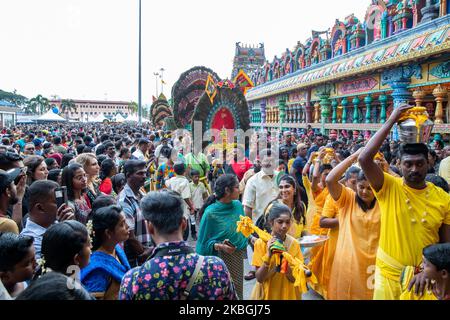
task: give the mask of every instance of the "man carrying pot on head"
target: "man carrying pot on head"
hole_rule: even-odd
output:
[[[408,290],[414,289],[415,293],[422,295],[425,289],[429,287],[429,281],[419,267],[422,261],[422,251],[424,247],[438,243],[450,242],[450,195],[432,184],[425,181],[428,168],[428,147],[423,143],[403,143],[400,147],[401,168],[403,173],[403,178],[395,177],[383,172],[373,159],[376,155],[395,123],[400,122],[412,107],[408,105],[401,105],[393,111],[390,117],[380,130],[369,141],[364,152],[359,156],[359,162],[375,194],[381,209],[381,225],[379,245],[376,261],[374,299],[379,300],[398,300],[402,292],[401,280],[402,274],[406,267],[411,266],[416,268],[415,276],[408,286]],[[404,129],[400,124],[400,138]],[[424,136],[422,142],[429,139]]]

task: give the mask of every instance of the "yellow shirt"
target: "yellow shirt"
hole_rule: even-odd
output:
[[[316,206],[313,194],[312,195],[312,190],[311,183],[308,177],[304,175],[302,177],[302,181],[306,191],[308,199],[308,205],[306,213],[306,231],[307,229],[309,233],[310,232],[314,217],[315,212],[316,210]]]
[[[320,220],[325,202],[329,194],[328,188],[325,188],[320,191],[316,192],[315,197],[316,211],[313,217],[313,221],[311,226],[310,231],[311,234],[320,235],[325,235],[328,233],[328,229],[324,228],[320,228]]]
[[[294,161],[295,161],[295,158],[293,158],[289,160],[288,163],[288,172],[290,172]]]
[[[285,274],[283,274],[276,272],[263,283],[264,293],[264,300],[301,300],[301,295],[299,290],[294,287],[294,283],[290,282]],[[255,243],[254,248],[254,253],[252,262],[252,266],[259,267],[263,266],[263,258],[267,253],[267,244],[259,238]],[[284,244],[288,249],[287,251],[295,258],[303,260],[303,257],[301,252],[299,243],[293,238],[287,235]],[[290,237],[290,246],[286,245],[288,241],[288,237]]]
[[[9,232],[17,234],[19,234],[19,230],[17,225],[12,219],[4,217],[0,217],[0,232],[4,232],[5,233]]]
[[[378,203],[371,209],[366,212],[363,211],[356,201],[356,194],[352,189],[343,187],[341,195],[336,204],[339,208],[339,235],[336,247],[335,255],[330,277],[328,289],[328,298],[331,300],[372,300],[373,294],[373,277],[375,270],[375,264],[380,232],[380,223],[381,213]]]
[[[299,239],[304,229],[304,225],[301,221],[300,223],[295,220],[297,219],[292,218],[291,222],[291,226],[288,232],[288,234],[295,238],[295,239]]]
[[[329,280],[334,259],[337,242],[339,234],[339,226],[332,229],[328,229],[328,235],[329,239],[327,241],[324,245],[324,249],[322,265],[323,265],[322,274],[318,276],[321,277],[317,280],[322,283],[323,287],[324,298],[328,299],[327,298]],[[339,209],[331,195],[328,195],[323,208],[322,213],[322,217],[330,218],[334,218],[338,217],[339,213]]]
[[[444,223],[450,225],[450,195],[430,182],[424,190],[419,190],[411,188],[404,184],[402,178],[396,178],[384,172],[384,183],[379,192],[375,192],[375,195],[378,200],[381,211],[381,229],[379,247],[388,255],[404,266],[418,266],[422,260],[422,252],[423,248],[429,245],[435,244],[439,242],[439,230]],[[412,210],[410,210],[407,202],[409,199]],[[377,265],[382,268],[384,267],[377,262]],[[425,219],[423,223],[421,219]]]

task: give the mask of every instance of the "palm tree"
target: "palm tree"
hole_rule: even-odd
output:
[[[138,104],[135,102],[130,102],[129,107],[131,110],[133,115],[134,114],[138,112]]]
[[[73,100],[69,99],[64,99],[61,102],[61,107],[60,105],[61,110],[61,113],[65,114],[66,119],[68,119],[69,112],[71,112],[74,110],[76,110],[76,106]]]
[[[29,100],[25,110],[28,113],[38,113],[40,116],[50,108],[49,100],[41,95],[40,94],[35,97]]]

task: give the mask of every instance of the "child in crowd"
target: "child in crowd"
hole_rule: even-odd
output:
[[[208,197],[208,192],[204,184],[199,182],[200,176],[198,170],[191,170],[191,177],[192,181],[190,183],[190,190],[194,207],[194,214],[190,216],[191,234],[193,239],[196,240],[196,221],[198,212],[202,208],[204,203]]]
[[[33,238],[28,236],[22,236],[11,233],[0,233],[0,284],[5,290],[0,289],[0,300],[8,300],[13,299],[19,295],[25,288],[25,281],[31,280],[36,267],[35,254],[35,250],[33,244]]]
[[[182,197],[185,202],[184,211],[184,215],[189,222],[190,216],[194,214],[195,210],[194,205],[191,199],[191,193],[188,179],[185,177],[186,167],[185,163],[179,162],[174,164],[174,168],[175,176],[165,182],[167,188],[176,192]],[[183,237],[185,241],[188,239],[189,232],[189,228],[186,228],[185,232]],[[196,234],[192,234],[193,238],[194,236],[196,240]],[[194,229],[195,231],[195,224]]]

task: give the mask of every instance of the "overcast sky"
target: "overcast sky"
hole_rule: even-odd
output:
[[[49,97],[57,95],[63,98],[137,101],[138,33],[138,0],[0,0],[0,89],[11,91],[15,89],[30,98],[39,94]],[[142,0],[142,72],[143,104],[151,103],[152,95],[156,94],[154,72],[164,67],[165,93],[169,98],[172,86],[181,73],[194,66],[203,65],[212,69],[223,78],[230,78],[236,42],[256,44],[264,42],[266,50],[266,58],[271,62],[275,54],[279,56],[287,48],[293,49],[298,40],[304,42],[311,34],[311,30],[324,30],[333,26],[336,18],[343,19],[352,13],[362,20],[371,0],[229,0],[225,1],[207,0]]]

